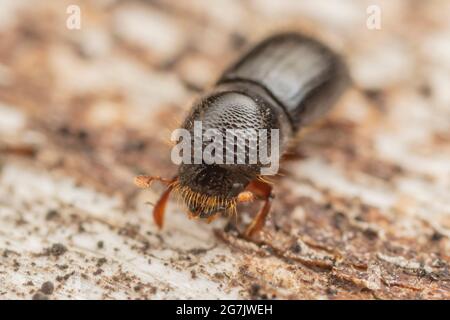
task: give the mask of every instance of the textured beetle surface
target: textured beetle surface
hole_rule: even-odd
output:
[[[272,36],[255,46],[233,65],[223,73],[213,89],[196,101],[182,127],[193,133],[194,121],[201,121],[204,130],[214,129],[224,133],[228,129],[278,129],[280,142],[281,153],[285,151],[288,142],[298,130],[324,115],[332,106],[348,85],[349,79],[345,65],[339,57],[324,45],[313,39],[298,34],[291,33]],[[264,187],[260,175],[261,164],[201,164],[181,164],[176,178],[170,182],[168,190],[155,208],[155,219],[161,227],[163,213],[168,194],[172,190],[177,191],[188,206],[191,216],[210,219],[218,213],[232,214],[236,212],[236,205],[242,198],[238,196],[249,189],[266,202],[255,219],[264,219],[270,209],[271,187]],[[255,229],[261,228],[261,221],[257,221],[252,224]]]

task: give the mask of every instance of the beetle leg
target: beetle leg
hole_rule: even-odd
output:
[[[208,217],[206,222],[209,224],[218,218],[219,215],[217,214],[213,214],[215,215],[210,215],[212,216]]]
[[[170,186],[166,189],[157,202],[153,210],[153,216],[155,224],[157,225],[160,230],[163,226],[165,209],[169,196],[173,188],[173,187],[169,185]]]
[[[140,188],[146,188],[150,187],[152,182],[156,180],[162,182],[168,186],[159,199],[155,205],[153,212],[153,216],[155,224],[156,224],[160,230],[163,226],[165,210],[169,196],[174,187],[174,182],[178,181],[176,177],[172,179],[168,179],[162,178],[158,176],[147,176],[143,175],[135,177],[134,184]]]
[[[247,228],[245,234],[248,237],[252,237],[256,234],[261,230],[265,223],[265,221],[270,211],[272,199],[272,196],[270,196],[266,199],[265,199],[263,207],[260,210],[252,222]]]
[[[260,231],[264,225],[266,219],[270,211],[272,199],[273,198],[272,193],[272,187],[270,184],[257,180],[253,180],[247,188],[254,194],[264,200],[264,204],[262,208],[261,208],[256,216],[251,223],[247,228],[245,234],[248,237],[252,237]]]
[[[199,219],[199,214],[198,212],[194,213],[190,211],[188,211],[188,217],[190,220],[193,219]]]
[[[249,183],[245,191],[249,191],[259,198],[265,199],[271,195],[272,191],[272,186],[270,183],[262,181],[258,179],[255,179]]]
[[[239,193],[237,197],[237,201],[240,202],[250,202],[254,200],[254,194],[250,191],[244,191],[240,193]]]
[[[31,146],[23,144],[23,145],[19,144],[17,145],[6,145],[4,146],[0,145],[0,154],[15,155],[28,157],[32,157],[36,154],[36,150]]]

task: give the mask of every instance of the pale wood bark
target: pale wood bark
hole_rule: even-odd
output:
[[[317,8],[309,1],[217,1],[170,1],[152,5],[145,2],[82,1],[82,30],[72,31],[65,29],[67,1],[47,1],[39,8],[30,1],[1,1],[0,48],[0,283],[0,299],[31,299],[46,281],[51,281],[55,289],[45,295],[52,299],[89,299],[244,298],[337,299],[450,298],[450,96],[450,62],[448,4],[437,1],[382,1],[382,30],[368,30],[365,25],[367,1],[357,1]],[[169,158],[170,149],[166,142],[199,89],[207,88],[246,45],[274,31],[287,29],[314,34],[336,48],[348,61],[356,84],[321,126],[304,134],[275,184],[275,200],[272,214],[261,237],[248,242],[222,218],[209,225],[189,219],[175,200],[169,204],[164,231],[158,231],[153,224],[149,202],[154,202],[163,189],[157,186],[141,192],[132,184],[134,175],[141,173],[171,177],[176,171]],[[255,208],[242,208],[239,230],[244,228]]]

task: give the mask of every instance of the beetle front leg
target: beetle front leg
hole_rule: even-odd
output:
[[[248,237],[252,237],[260,231],[264,225],[267,217],[270,211],[273,197],[272,192],[272,187],[270,184],[257,180],[253,180],[246,189],[264,201],[263,207],[259,211],[256,216],[251,223],[247,228],[245,234]]]
[[[155,205],[153,212],[153,216],[155,224],[156,224],[160,230],[163,226],[165,210],[169,196],[174,187],[174,183],[177,181],[177,177],[172,179],[168,179],[162,178],[158,176],[149,176],[141,175],[136,177],[134,181],[135,185],[141,188],[149,188],[153,181],[159,181],[167,185],[167,188],[161,196]]]
[[[153,216],[155,224],[157,225],[160,230],[163,227],[165,210],[168,200],[170,194],[173,188],[170,184],[168,187],[161,196],[155,205],[153,212]]]

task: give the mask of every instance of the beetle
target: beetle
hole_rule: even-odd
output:
[[[193,133],[195,121],[201,121],[204,129],[215,128],[222,132],[229,129],[241,128],[279,130],[279,145],[281,149],[281,156],[286,150],[289,143],[300,129],[320,118],[332,107],[348,86],[350,82],[349,72],[342,58],[326,46],[313,38],[297,33],[280,33],[267,38],[252,48],[227,69],[223,73],[213,88],[194,103],[181,128]],[[259,172],[263,166],[260,162],[240,164],[214,164],[202,162],[196,164],[186,163],[179,164],[178,173],[172,180],[154,176],[139,176],[135,178],[136,185],[143,188],[149,187],[153,181],[158,180],[168,186],[155,205],[153,213],[155,223],[162,229],[165,209],[170,192],[176,191],[187,205],[190,217],[200,218],[212,221],[219,213],[227,215],[236,214],[236,204],[260,198],[264,203],[244,234],[250,238],[260,231],[270,210],[272,201],[272,186]],[[244,147],[246,158],[250,150],[247,145],[238,147]],[[200,148],[204,149],[206,145],[202,144]]]

